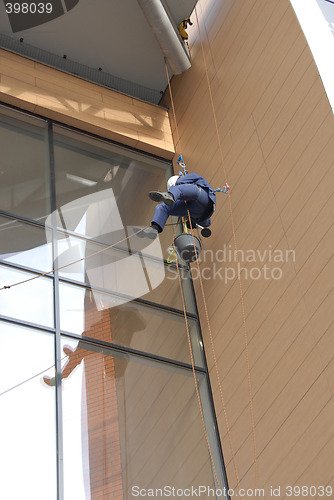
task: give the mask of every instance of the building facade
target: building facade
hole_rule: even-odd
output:
[[[290,496],[290,488],[305,486],[303,493],[308,498],[322,494],[330,496],[333,485],[332,457],[334,449],[332,280],[333,262],[333,198],[332,194],[334,131],[333,112],[309,46],[290,1],[228,1],[200,1],[197,7],[200,29],[196,26],[188,32],[193,67],[183,75],[173,78],[172,90],[179,131],[172,120],[176,151],[181,149],[191,169],[208,178],[215,188],[229,182],[237,253],[234,255],[235,244],[228,197],[220,195],[213,221],[208,266],[205,294],[214,342],[215,354],[211,351],[205,312],[198,280],[194,280],[214,393],[230,488],[263,488],[266,498],[271,497],[270,488],[280,488],[279,498]],[[247,366],[244,324],[239,282],[237,278],[238,264],[241,277],[248,348],[249,370]],[[230,433],[229,439],[214,361],[216,357]],[[255,434],[251,417],[250,398],[253,406]],[[249,391],[249,372],[251,381],[252,398]],[[213,96],[213,109],[207,80]]]
[[[1,312],[3,362],[2,413],[6,418],[2,436],[6,451],[2,459],[8,471],[2,484],[4,498],[20,498],[28,489],[35,498],[132,498],[141,489],[207,485],[215,491],[228,485],[231,492],[267,497],[306,496],[332,496],[333,481],[332,460],[334,449],[332,282],[333,259],[332,192],[334,131],[333,112],[306,39],[290,1],[200,0],[189,33],[192,67],[182,75],[172,77],[171,87],[176,123],[167,89],[160,108],[95,85],[4,50],[0,50],[0,76],[2,162],[1,173],[1,286],[25,282],[2,290]],[[230,184],[230,195],[219,194],[210,239],[206,242],[200,270],[192,263],[192,278],[199,309],[202,338],[190,280],[185,277],[183,285],[195,367],[193,371],[177,274],[166,262],[173,229],[167,226],[158,244],[145,247],[133,237],[134,228],[149,224],[152,207],[146,191],[163,188],[178,155],[182,154],[189,169],[206,177],[215,188]],[[211,404],[209,372],[219,433]],[[220,450],[220,436],[228,483]],[[208,374],[202,347],[202,339],[208,364]],[[108,217],[117,206],[117,217]],[[210,497],[208,489],[201,496]]]

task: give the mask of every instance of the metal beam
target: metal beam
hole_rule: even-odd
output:
[[[171,69],[174,74],[180,74],[182,73],[191,67],[190,59],[186,51],[185,45],[178,32],[174,22],[169,16],[165,8],[160,0],[137,0],[156,38],[165,57],[169,64]]]

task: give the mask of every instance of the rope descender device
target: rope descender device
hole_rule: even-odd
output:
[[[179,173],[181,176],[189,174],[188,173],[187,169],[186,171],[186,166],[183,160],[183,158],[181,154],[178,158],[177,162],[180,167],[181,167],[183,171],[180,171]]]

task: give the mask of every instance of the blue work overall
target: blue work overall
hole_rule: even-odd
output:
[[[174,187],[173,185],[168,191],[173,195],[175,202],[173,206],[167,206],[165,203],[157,204],[152,221],[160,226],[162,231],[170,215],[184,217],[188,215],[188,208],[191,218],[204,227],[210,226],[211,222],[210,218],[214,210],[214,203],[212,200],[212,194],[209,190],[209,187],[202,187],[196,184],[179,183],[179,179]],[[186,176],[185,177],[180,179],[184,180]]]

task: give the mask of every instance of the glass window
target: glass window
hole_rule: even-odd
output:
[[[171,174],[171,163],[3,107],[0,113],[1,180],[0,195],[0,285],[0,372],[0,411],[2,416],[0,497],[9,500],[24,498],[60,500],[64,488],[66,500],[96,498],[134,498],[138,487],[153,490],[164,486],[184,489],[196,485],[215,486],[205,434],[207,434],[219,479],[223,474],[221,460],[214,423],[206,367],[190,273],[181,261],[180,277],[186,307],[200,400],[195,388],[181,292],[176,265],[168,260],[176,219],[170,220],[157,240],[142,239],[134,233],[150,224],[155,206],[148,196],[150,190],[166,190],[166,180]],[[60,385],[56,386],[54,349],[62,352]],[[60,271],[46,276],[53,268]]]
[[[53,310],[53,279],[42,277],[38,278],[1,291],[0,310],[1,315],[48,327],[53,327],[54,323]],[[0,266],[0,286],[10,286],[16,283],[27,280],[36,276],[35,274],[24,272],[5,266]]]
[[[0,216],[0,259],[6,262],[16,264],[33,269],[46,272],[52,270],[52,235],[50,230],[35,225],[24,223],[14,219]]]
[[[171,172],[170,163],[159,160],[101,141],[55,126],[54,139],[57,209],[55,214],[57,226],[69,232],[110,245],[116,244],[127,251],[123,254],[114,249],[108,252],[108,257],[102,254],[80,265],[62,270],[62,275],[73,274],[69,279],[83,280],[93,286],[135,297],[142,296],[147,300],[157,302],[182,310],[182,301],[175,289],[179,286],[176,272],[172,272],[174,268],[163,269],[161,260],[168,257],[168,249],[172,243],[174,228],[168,225],[156,241],[141,238],[134,234],[140,228],[150,225],[155,206],[148,196],[148,192],[155,189],[166,189],[166,180]],[[72,239],[68,234],[62,233],[59,237],[59,266],[86,256],[92,251],[98,250],[94,244]],[[187,276],[183,281],[188,311],[195,312]],[[155,260],[149,260],[145,256],[153,256]],[[112,278],[113,285],[108,284]],[[82,278],[77,279],[81,272]],[[135,253],[129,256],[129,251]]]
[[[171,485],[176,488],[188,488],[195,484],[214,487],[213,475],[195,390],[192,372],[133,356],[93,347],[83,342],[76,343],[63,338],[63,350],[69,356],[62,373],[63,394],[65,499],[79,499],[101,497],[106,498],[109,492],[120,498],[132,498],[135,486],[147,489]],[[200,373],[197,377],[200,385],[206,378]]]
[[[47,125],[44,121],[2,107],[0,113],[0,142],[1,160],[0,173],[1,177],[0,194],[0,209],[12,213],[36,220],[44,220],[50,213],[49,162],[48,158]]]
[[[56,500],[57,490],[57,482],[55,416],[55,389],[45,384],[43,377],[54,373],[54,339],[52,335],[0,321],[0,412],[1,416],[0,437],[1,446],[0,461],[1,476],[0,487],[0,498],[8,500],[26,499],[43,500]]]
[[[84,283],[94,288],[98,288],[118,294],[118,300],[126,302],[135,298],[141,298],[147,301],[159,303],[169,307],[183,311],[182,303],[176,266],[168,266],[164,264],[159,240],[150,241],[148,247],[145,239],[137,239],[122,243],[112,248],[87,240],[74,237],[64,233],[58,233],[58,258],[55,262],[54,267],[60,270],[60,276],[68,280]],[[188,273],[184,270],[180,273],[185,297],[186,307],[189,312],[196,312],[191,291],[191,285]],[[115,234],[115,244],[124,237],[124,232]]]
[[[170,162],[155,159],[136,152],[133,152],[109,143],[90,138],[82,134],[72,132],[60,127],[54,127],[54,141],[57,205],[56,219],[58,227],[110,245],[125,238],[130,237],[128,241],[134,249],[138,247],[146,253],[155,255],[156,249],[145,240],[132,235],[139,228],[149,226],[155,209],[155,203],[148,198],[148,191],[166,189],[166,180],[172,173]],[[168,258],[168,248],[172,243],[174,228],[170,219],[164,231],[159,236],[162,257]]]
[[[109,243],[112,232],[121,229],[125,226],[149,225],[151,220],[151,214],[154,204],[148,199],[148,191],[166,188],[166,181],[171,171],[170,162],[158,160],[120,147],[109,143],[90,138],[82,134],[72,132],[60,127],[54,127],[54,147],[55,161],[58,226],[71,231]]]
[[[191,363],[185,320],[183,316],[167,312],[157,307],[151,307],[132,302],[118,303],[116,296],[67,284],[60,283],[60,315],[61,329],[68,332],[86,336],[110,343],[177,360],[186,363]],[[200,339],[197,321],[188,319],[190,334],[196,366],[203,366],[202,345]]]

